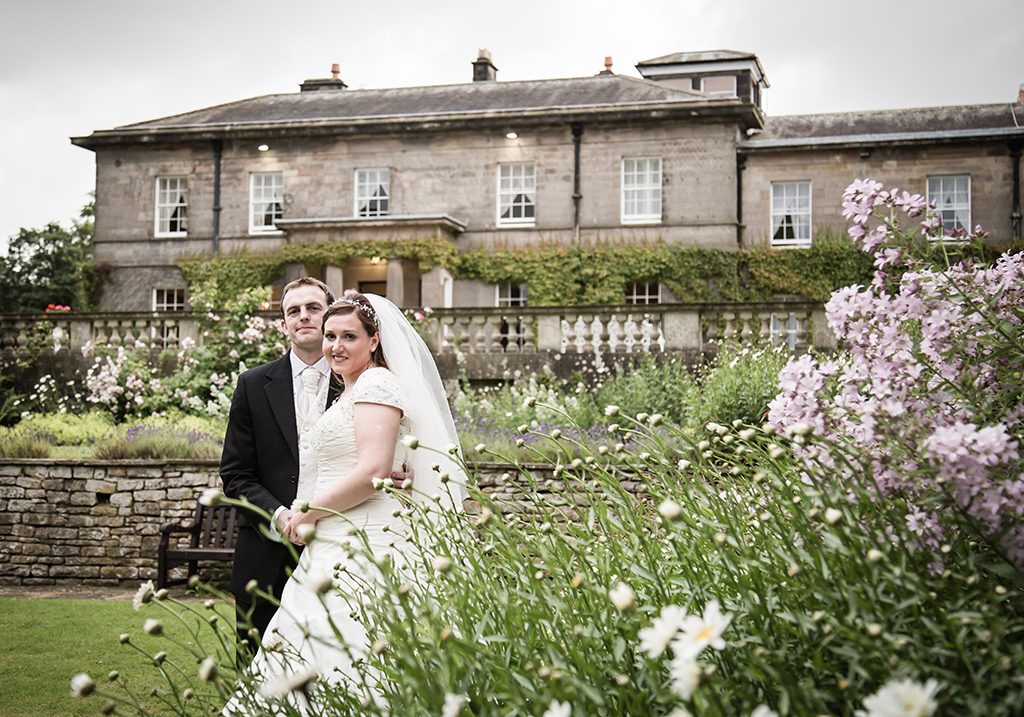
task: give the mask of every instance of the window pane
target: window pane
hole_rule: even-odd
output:
[[[622,222],[642,222],[653,223],[661,221],[661,158],[623,158],[622,163],[622,177],[621,218]]]
[[[498,215],[500,224],[532,224],[535,217],[535,165],[531,163],[520,163],[516,164],[499,164]]]
[[[274,223],[283,217],[283,174],[279,172],[271,173],[252,173],[251,178],[251,204],[250,231],[272,231],[276,230]]]
[[[363,217],[385,216],[389,213],[390,183],[390,170],[386,168],[377,168],[373,169],[360,169],[356,171],[356,215]]]
[[[932,212],[932,216],[938,216],[943,224],[943,229],[947,234],[962,230],[969,231],[971,226],[970,209],[970,175],[951,175],[951,176],[929,177],[927,182],[928,192],[928,201],[930,205],[934,204],[935,208]]]
[[[183,177],[161,177],[157,179],[156,204],[156,234],[161,235],[183,235],[187,233],[187,220],[188,188],[187,179]]]
[[[809,245],[811,241],[811,205],[810,182],[777,182],[771,184],[771,236],[773,245]]]

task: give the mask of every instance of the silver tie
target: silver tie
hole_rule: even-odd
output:
[[[309,366],[302,371],[301,376],[304,390],[300,399],[300,414],[299,419],[301,424],[311,424],[318,418],[317,391],[321,375],[319,371],[315,367]]]

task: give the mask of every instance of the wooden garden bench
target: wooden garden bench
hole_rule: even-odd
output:
[[[219,506],[209,507],[198,503],[195,518],[191,525],[185,527],[175,523],[166,523],[161,528],[158,561],[157,587],[162,588],[176,584],[186,583],[190,577],[198,572],[198,560],[233,561],[237,530],[237,516],[234,506]],[[188,563],[187,577],[171,579],[170,572],[173,568]],[[180,538],[185,535],[190,536],[186,546]]]

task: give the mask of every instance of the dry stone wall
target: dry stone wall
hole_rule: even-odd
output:
[[[155,578],[160,527],[167,522],[190,523],[194,517],[197,497],[207,488],[220,485],[216,462],[184,461],[62,461],[35,459],[3,459],[0,463],[0,585],[78,583],[111,585]],[[479,463],[475,476],[479,487],[505,509],[528,514],[538,497],[570,517],[576,512],[577,500],[562,492],[563,482],[554,480],[544,466],[531,467],[537,491],[508,465]],[[472,513],[480,507],[473,501],[467,501],[466,510]],[[625,481],[624,488],[636,490],[635,482]]]

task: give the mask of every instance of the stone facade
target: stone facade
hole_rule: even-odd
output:
[[[340,78],[304,82],[301,92],[256,98],[72,138],[97,154],[95,259],[111,268],[100,308],[121,311],[152,310],[152,289],[185,286],[175,262],[181,255],[274,251],[286,244],[432,237],[452,242],[458,250],[519,248],[542,242],[656,242],[727,250],[773,245],[772,184],[798,181],[810,192],[810,228],[793,242],[806,246],[825,233],[841,233],[840,195],[853,178],[869,177],[925,195],[930,175],[968,176],[970,224],[983,224],[1002,244],[1021,237],[1020,153],[1024,138],[1022,97],[1015,103],[769,118],[760,110],[765,74],[756,55],[730,51],[673,54],[638,63],[641,79],[604,72],[592,77],[505,83],[488,70],[467,84],[393,89],[347,90]],[[495,306],[496,287],[460,277],[421,275],[417,266],[394,257],[360,257],[316,268],[333,286],[384,292],[401,306],[465,307]],[[639,223],[623,219],[625,159],[660,159],[660,213]],[[514,225],[499,223],[499,165],[530,162],[534,167],[533,223]],[[159,177],[187,179],[187,236],[159,237],[155,218]],[[250,230],[250,177],[261,172],[281,173],[281,218],[269,233]],[[361,217],[356,199],[356,169],[389,170],[387,217]],[[733,91],[704,90],[707,81],[735,78]]]
[[[107,586],[156,578],[160,526],[168,522],[190,524],[194,516],[197,498],[206,488],[221,485],[216,462],[154,461],[70,461],[4,459],[0,464],[0,584],[15,585],[86,584]],[[515,468],[500,464],[477,464],[476,477],[479,487],[504,510],[528,515],[537,498],[553,506],[567,517],[573,516],[577,501],[543,466],[529,467],[540,488],[535,492]],[[624,489],[637,491],[637,481],[623,480]],[[466,511],[472,513],[480,506],[467,500]]]
[[[841,215],[839,200],[844,190],[854,178],[870,177],[910,192],[926,195],[928,177],[940,175],[966,175],[970,177],[972,225],[981,224],[998,242],[1007,243],[1014,237],[1012,222],[1013,204],[1012,196],[1014,159],[1007,141],[985,143],[906,146],[878,146],[869,151],[859,148],[839,148],[828,150],[817,148],[766,153],[753,153],[747,156],[743,172],[742,213],[744,246],[750,247],[770,245],[771,231],[771,183],[782,181],[809,181],[811,186],[811,227],[814,238],[827,231],[838,236],[845,233],[848,221]]]

